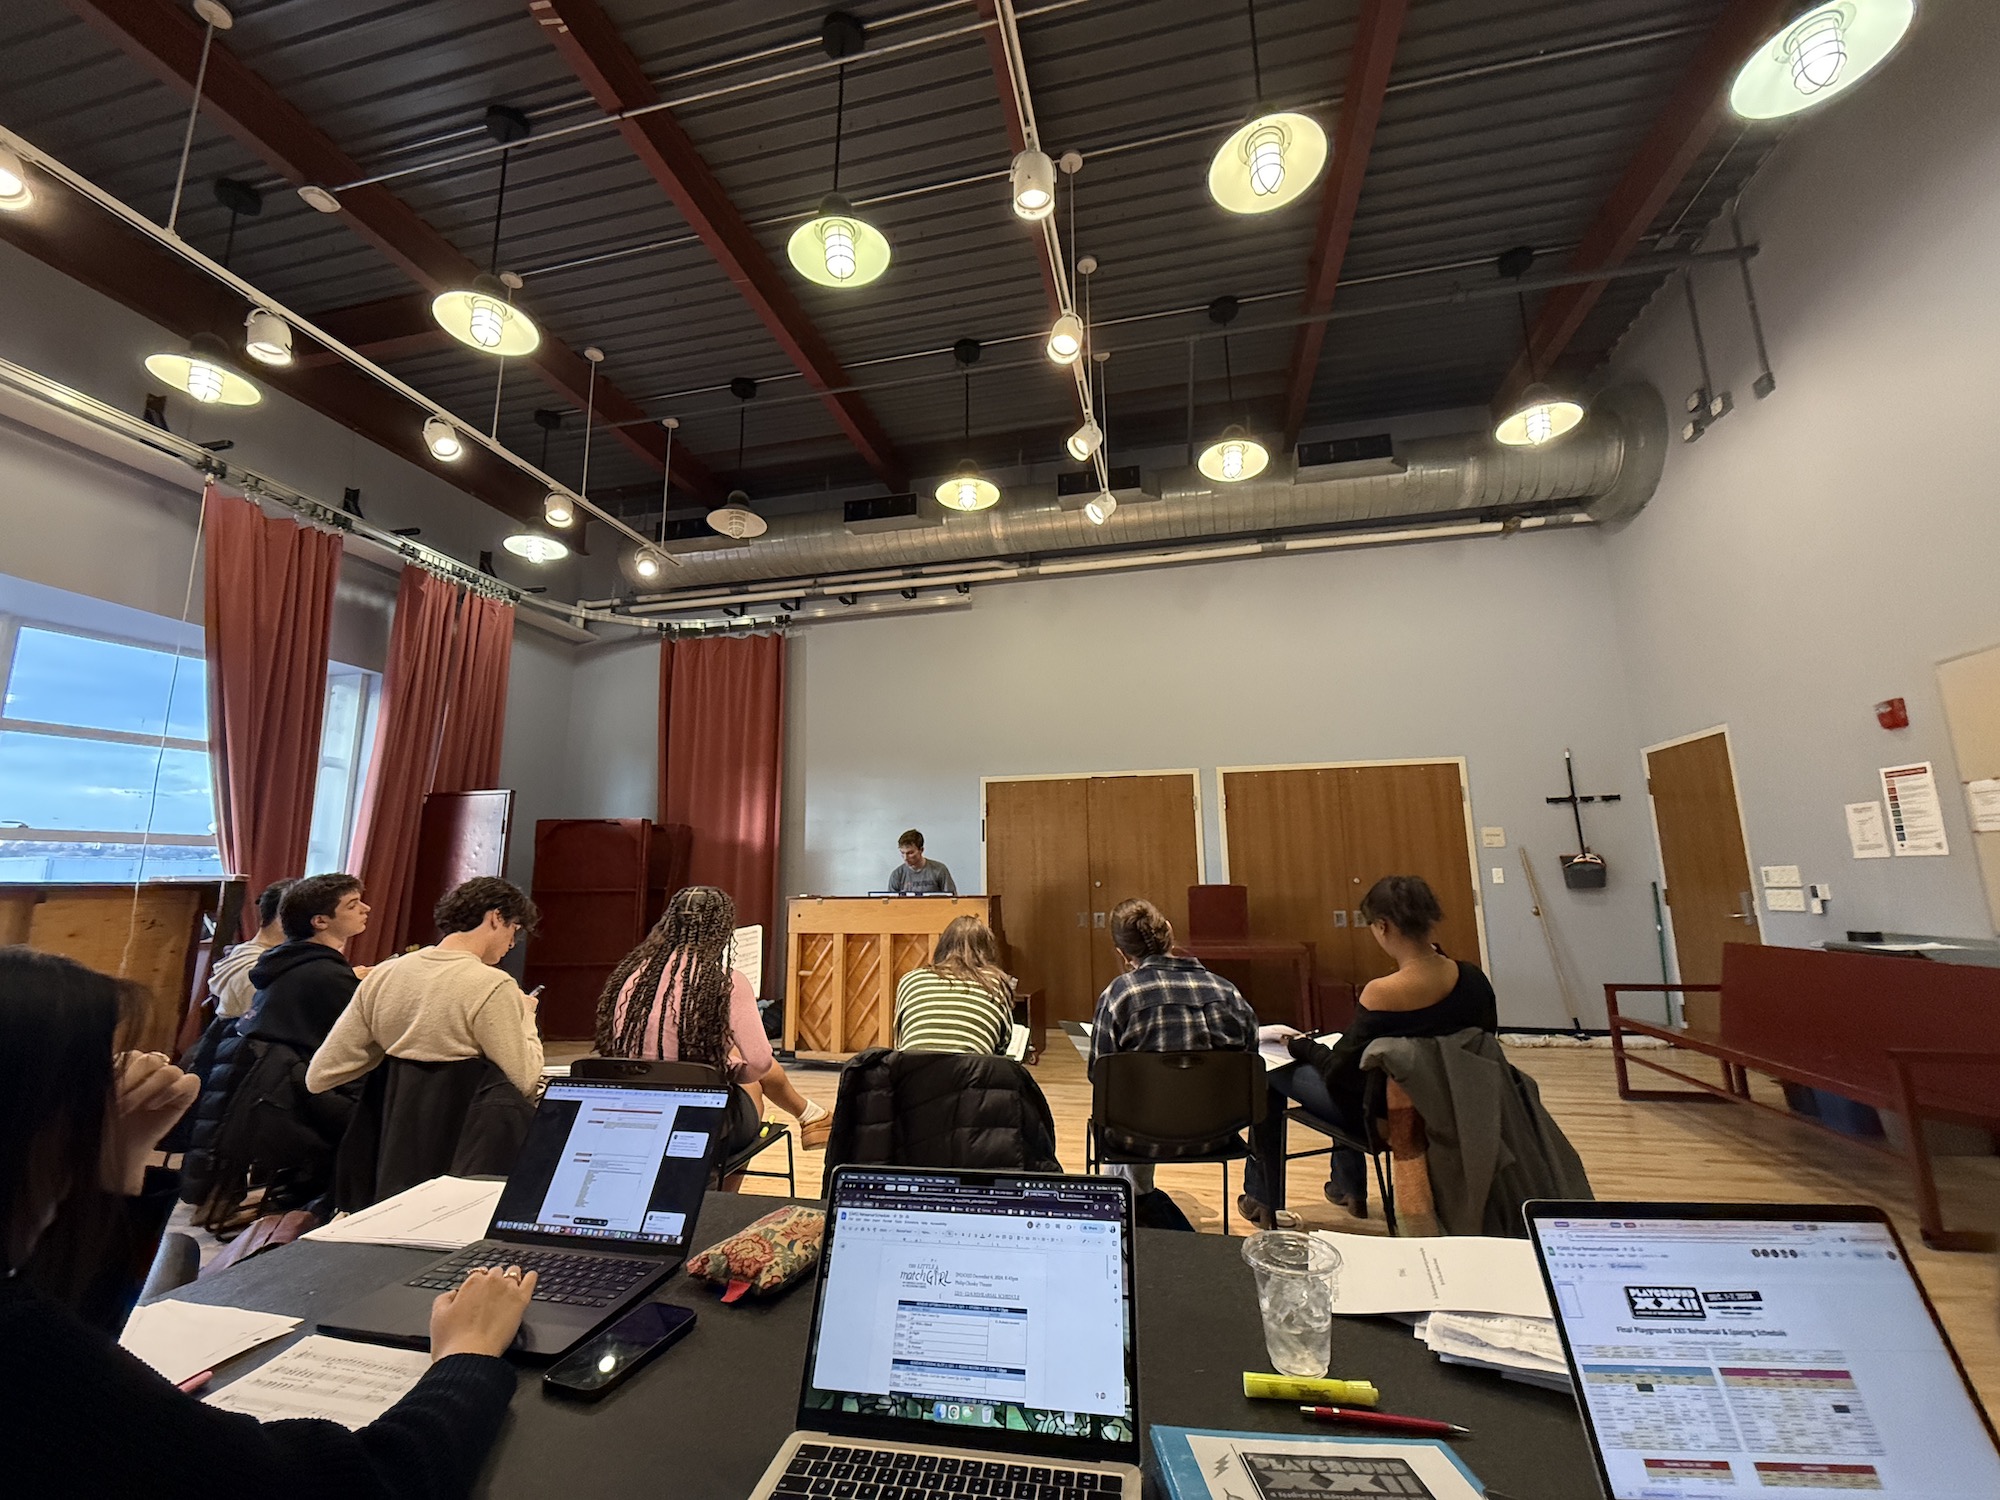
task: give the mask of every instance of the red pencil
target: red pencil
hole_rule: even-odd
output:
[[[1301,1405],[1301,1413],[1320,1420],[1344,1422],[1385,1431],[1427,1436],[1470,1436],[1469,1429],[1446,1422],[1391,1414],[1371,1410],[1329,1406]]]

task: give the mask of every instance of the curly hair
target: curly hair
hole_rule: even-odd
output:
[[[728,894],[712,886],[690,886],[677,891],[648,935],[612,972],[598,1000],[595,1043],[600,1056],[641,1057],[650,1035],[656,1056],[671,1019],[681,1060],[706,1064],[728,1073],[732,1040],[729,1011],[732,982],[727,953],[735,926],[735,907]],[[618,998],[629,980],[632,988],[622,1021],[618,1015]],[[669,1018],[664,992],[678,991],[677,1014]]]
[[[480,927],[489,911],[497,911],[503,921],[516,923],[523,938],[532,936],[539,919],[539,912],[534,902],[514,884],[498,877],[476,877],[460,884],[440,897],[433,911],[433,918],[440,935],[464,932]]]

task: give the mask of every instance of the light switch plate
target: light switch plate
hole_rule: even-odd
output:
[[[1505,883],[1505,868],[1500,866],[1491,867],[1491,879],[1493,884],[1498,885]]]
[[[1767,910],[1774,911],[1804,912],[1806,908],[1805,895],[1802,889],[1790,888],[1766,888],[1765,895]]]
[[[1504,828],[1499,826],[1481,826],[1480,831],[1481,846],[1488,848],[1498,848],[1505,847],[1506,842]]]
[[[1799,888],[1803,884],[1799,867],[1795,865],[1767,865],[1760,867],[1762,884],[1766,887]]]

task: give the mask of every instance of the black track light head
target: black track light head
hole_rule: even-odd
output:
[[[1219,326],[1225,327],[1235,320],[1240,310],[1239,300],[1234,295],[1222,295],[1214,299],[1208,306],[1207,314],[1211,322]]]
[[[488,106],[484,119],[484,127],[490,138],[497,144],[512,145],[528,138],[532,133],[532,120],[523,110],[507,105],[495,104]]]
[[[862,53],[866,44],[866,27],[862,21],[848,13],[835,11],[826,15],[821,28],[821,41],[827,55],[832,59],[839,60]]]

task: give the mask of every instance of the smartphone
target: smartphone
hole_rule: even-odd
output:
[[[561,1395],[587,1400],[599,1399],[631,1374],[691,1332],[697,1317],[693,1310],[672,1304],[646,1303],[633,1309],[602,1333],[587,1341],[551,1367],[544,1376],[544,1388]]]

